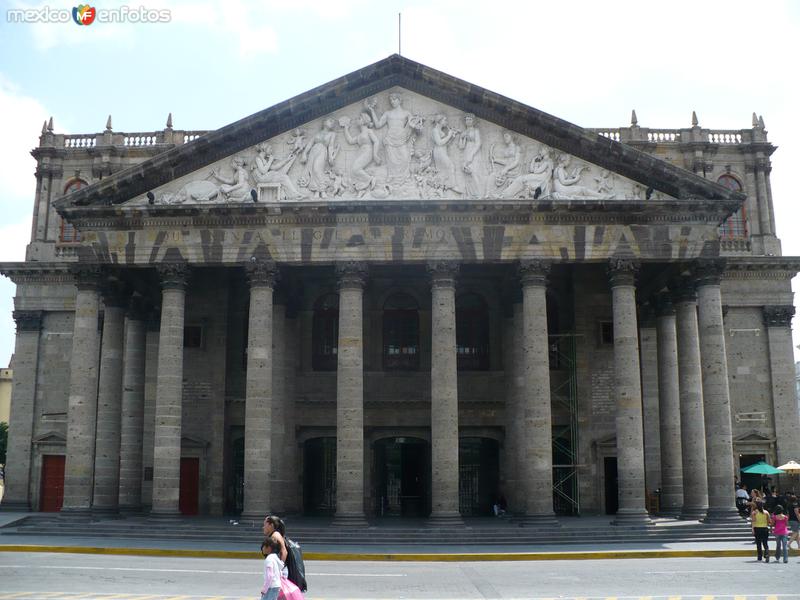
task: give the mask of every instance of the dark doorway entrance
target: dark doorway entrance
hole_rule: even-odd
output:
[[[616,514],[618,510],[618,480],[617,457],[604,457],[604,464],[605,498],[605,513],[611,515]]]
[[[304,510],[307,515],[329,515],[334,513],[336,508],[336,438],[332,437],[312,438],[304,443],[304,484],[303,488]]]
[[[43,455],[42,466],[40,505],[40,511],[45,512],[59,512],[63,504],[64,484],[65,462],[65,456],[59,455]]]
[[[492,510],[493,504],[499,500],[499,445],[497,441],[489,438],[467,437],[459,439],[459,509],[462,516],[477,516],[493,514]]]
[[[765,476],[758,474],[742,473],[740,470],[740,482],[747,486],[748,491],[754,488],[763,490],[764,485],[770,485],[769,479]],[[754,464],[760,461],[766,461],[766,458],[764,454],[748,454],[739,456],[739,467],[740,469]]]
[[[427,441],[418,438],[402,437],[379,439],[374,446],[376,494],[376,515],[383,516],[423,517],[430,513],[430,500],[429,496],[430,484],[430,456]]]
[[[199,502],[199,458],[195,457],[182,457],[180,461],[179,506],[180,513],[184,515],[197,515]]]

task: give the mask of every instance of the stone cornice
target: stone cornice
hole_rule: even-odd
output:
[[[399,86],[454,107],[522,135],[536,139],[556,149],[576,156],[678,198],[703,197],[714,200],[732,200],[742,204],[745,194],[734,192],[625,144],[620,143],[513,100],[398,55],[393,55],[382,60],[184,144],[178,145],[139,164],[132,166],[72,194],[55,203],[60,211],[68,206],[111,205],[118,204],[237,152],[391,88]]]
[[[589,224],[622,223],[626,224],[691,223],[703,222],[715,226],[740,206],[738,202],[692,198],[681,200],[596,200],[586,199],[531,201],[507,200],[434,200],[304,201],[300,203],[279,205],[251,204],[175,206],[163,205],[129,207],[72,207],[61,210],[62,215],[82,231],[101,230],[125,230],[164,227],[236,227],[280,225],[317,225],[366,222],[371,224],[437,221],[463,222],[469,220],[482,223],[539,222],[554,224],[584,223]]]
[[[730,257],[726,259],[726,269],[723,279],[766,279],[791,280],[800,270],[800,257],[785,256],[775,257]]]
[[[42,284],[53,285],[73,285],[74,281],[73,277],[69,270],[69,263],[60,263],[9,262],[5,263],[0,263],[0,273],[8,278],[14,283],[18,285]]]

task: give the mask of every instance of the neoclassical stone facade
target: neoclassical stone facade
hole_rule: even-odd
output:
[[[46,122],[38,148],[33,232],[25,263],[3,263],[0,270],[17,284],[14,383],[5,495],[0,508],[51,510],[77,515],[147,512],[157,519],[186,514],[324,513],[354,527],[378,516],[421,516],[452,525],[502,502],[524,522],[551,523],[555,515],[606,512],[620,523],[646,523],[653,512],[684,518],[726,519],[735,513],[733,482],[740,466],[761,458],[774,463],[800,458],[791,329],[794,312],[790,281],[800,267],[800,259],[781,256],[769,183],[771,145],[757,116],[748,130],[712,131],[699,127],[658,131],[640,127],[584,129],[399,56],[393,56],[216,131],[163,131],[131,134],[115,133],[110,122],[100,134],[62,135]]]

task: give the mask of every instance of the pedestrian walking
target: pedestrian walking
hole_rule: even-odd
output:
[[[784,512],[784,507],[778,504],[775,508],[774,514],[771,519],[772,526],[776,541],[775,560],[776,564],[782,556],[784,563],[788,563],[788,529],[787,525],[788,521],[788,517]]]
[[[789,499],[787,510],[789,521],[789,525],[791,533],[786,546],[790,548],[793,541],[797,544],[798,550],[800,550],[800,506],[796,495],[792,492],[788,493]]]
[[[762,557],[767,564],[769,561],[769,555],[768,542],[769,536],[770,514],[766,511],[763,501],[758,501],[755,508],[751,514],[751,525],[757,548],[757,560],[762,562]]]
[[[274,538],[266,538],[261,545],[261,550],[262,554],[265,558],[264,562],[263,585],[261,591],[261,600],[277,600],[281,589],[281,574],[284,564],[278,557],[278,553],[280,549],[280,545]]]
[[[279,545],[278,556],[284,566],[282,568],[282,576],[285,577],[289,574],[286,565],[287,555],[288,553],[285,542],[285,524],[281,518],[275,515],[270,515],[265,518],[263,525],[263,532],[266,537],[270,539],[274,539]]]

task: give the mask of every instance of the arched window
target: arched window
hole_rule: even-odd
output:
[[[80,234],[71,223],[66,222],[63,218],[60,219],[59,242],[72,243],[81,241]],[[79,178],[76,177],[69,180],[65,186],[64,191],[64,196],[88,185],[87,182]]]
[[[490,366],[489,349],[489,318],[487,305],[481,296],[473,292],[456,297],[456,341],[458,370],[489,370]]]
[[[740,239],[747,238],[749,234],[747,224],[746,208],[743,204],[740,209],[728,218],[719,228],[720,237],[723,239]],[[741,192],[743,188],[740,182],[734,176],[727,174],[723,174],[718,178],[717,183],[731,190]]]
[[[417,370],[419,366],[419,309],[416,300],[408,294],[398,293],[389,297],[384,304],[383,317],[383,366],[385,370]]]
[[[337,359],[339,316],[339,296],[332,293],[320,297],[315,304],[312,329],[312,369],[318,371],[335,371],[337,367]]]

